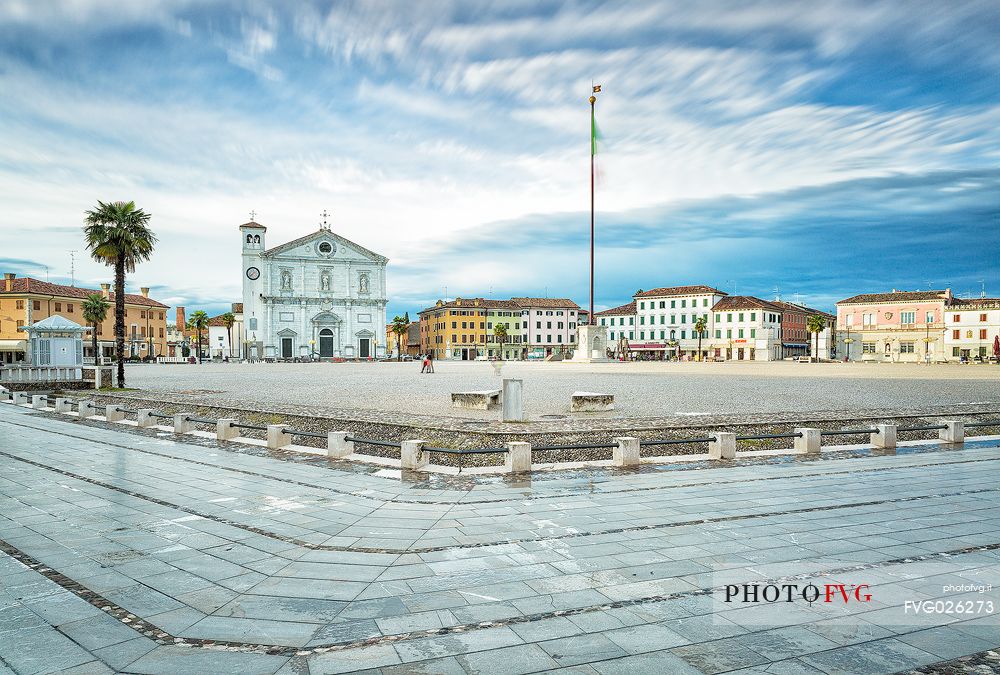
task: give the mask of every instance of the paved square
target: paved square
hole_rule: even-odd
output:
[[[614,394],[616,409],[609,413],[586,413],[586,417],[660,417],[673,415],[841,410],[907,409],[954,404],[1000,403],[996,367],[950,364],[869,364],[768,362],[682,363],[648,362],[591,364],[560,362],[482,362],[438,361],[433,375],[422,375],[416,362],[360,363],[263,364],[143,365],[128,368],[127,385],[162,394],[194,392],[193,399],[200,402],[233,401],[252,409],[278,404],[325,408],[498,419],[499,413],[451,408],[451,393],[500,388],[501,377],[523,379],[526,412],[532,420],[544,415],[569,415],[571,393],[580,390]]]
[[[1000,646],[1000,441],[974,441],[960,449],[635,473],[536,473],[529,479],[495,478],[461,482],[396,479],[354,472],[337,462],[306,464],[183,443],[172,436],[141,435],[0,404],[0,673],[85,672],[176,673],[341,673],[525,673],[555,671],[599,673],[884,673],[911,670]],[[833,601],[725,601],[727,589],[814,584]]]

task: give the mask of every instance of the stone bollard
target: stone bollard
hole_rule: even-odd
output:
[[[152,409],[139,409],[137,412],[137,424],[138,428],[150,428],[157,425],[157,418],[151,414],[155,411]]]
[[[354,454],[354,442],[347,440],[348,432],[336,432],[332,431],[328,433],[328,457],[343,458],[348,456]]]
[[[79,402],[78,411],[78,418],[88,418],[94,416],[96,413],[96,406],[95,402],[91,400]]]
[[[640,443],[638,438],[632,437],[618,437],[614,439],[618,445],[613,448],[613,461],[615,466],[631,466],[640,464]]]
[[[736,452],[736,434],[729,432],[720,432],[715,435],[715,439],[709,443],[709,457],[712,459],[734,459]]]
[[[66,398],[56,398],[54,405],[54,411],[58,413],[66,413],[71,412],[72,408],[71,404],[70,399]]]
[[[897,442],[897,425],[882,424],[884,425],[876,425],[876,431],[870,435],[871,444],[876,448],[886,448],[891,449],[896,448]]]
[[[506,444],[507,450],[505,462],[506,471],[509,473],[526,473],[531,471],[532,467],[532,451],[531,444],[526,442],[509,442]]]
[[[47,409],[47,401],[46,396],[42,395],[33,395],[31,398],[31,407],[34,409]]]
[[[117,405],[107,405],[105,408],[105,417],[107,422],[115,422],[125,420],[125,413],[119,409]]]
[[[947,425],[947,428],[939,430],[939,439],[947,443],[964,443],[964,422],[955,420],[946,420],[941,423]]]
[[[429,463],[429,454],[422,449],[426,442],[423,440],[407,440],[401,442],[401,468],[416,470],[426,467]]]
[[[287,427],[286,423],[267,425],[266,436],[268,449],[278,449],[290,445],[292,439],[291,435],[284,432]]]
[[[13,392],[13,403],[16,405],[24,405],[28,404],[28,395],[23,392]]]
[[[520,379],[504,379],[502,382],[502,420],[506,422],[513,422],[524,421],[523,388],[523,381]]]
[[[173,417],[174,434],[185,434],[191,432],[194,428],[194,424],[188,419],[191,413],[187,412],[182,412],[178,413],[175,413]]]
[[[802,435],[794,439],[794,450],[799,453],[810,454],[815,454],[821,452],[821,430],[816,428],[795,428],[794,431]]]
[[[236,419],[227,418],[217,419],[216,428],[217,441],[229,441],[239,437],[239,429],[233,426],[236,422]]]

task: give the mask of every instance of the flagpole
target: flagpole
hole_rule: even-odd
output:
[[[589,325],[594,325],[594,269],[595,247],[595,213],[594,209],[595,173],[595,109],[596,97],[592,95],[588,98],[591,106],[591,151],[590,174],[590,299],[588,321]]]

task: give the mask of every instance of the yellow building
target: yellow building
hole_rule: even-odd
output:
[[[481,355],[485,356],[487,343],[487,313],[490,308],[505,302],[479,298],[467,299],[457,298],[452,301],[446,302],[439,300],[435,305],[420,312],[420,344],[422,353],[433,353],[435,359],[452,358],[464,360],[473,360]]]
[[[0,362],[9,363],[24,361],[27,345],[25,332],[18,330],[53,315],[59,315],[86,327],[87,323],[83,317],[82,305],[88,295],[95,293],[102,294],[110,304],[106,320],[96,327],[101,355],[107,358],[114,357],[114,294],[110,292],[110,284],[101,284],[101,290],[89,289],[50,283],[27,277],[18,278],[14,273],[5,273],[0,284]],[[149,288],[141,288],[141,294],[125,294],[126,356],[141,358],[166,354],[166,313],[168,306],[148,297]],[[92,359],[92,339],[89,331],[84,337],[84,359]]]

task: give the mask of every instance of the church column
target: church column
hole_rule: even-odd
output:
[[[348,347],[354,347],[354,332],[353,319],[354,307],[351,298],[348,298],[345,303],[346,315],[346,335],[343,340],[343,345],[346,357]],[[357,349],[352,349],[352,356],[357,358]]]

